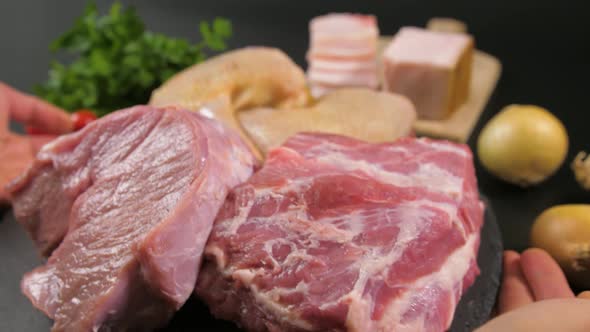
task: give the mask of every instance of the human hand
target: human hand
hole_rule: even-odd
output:
[[[26,169],[33,159],[38,150],[46,143],[52,140],[58,135],[72,131],[72,122],[67,113],[57,107],[32,96],[21,93],[0,82],[0,205],[9,203],[9,196],[5,188],[8,183]],[[17,122],[34,127],[49,134],[45,135],[26,136],[10,132],[9,125],[11,119]]]
[[[561,269],[552,257],[543,250],[534,248],[527,250],[520,255],[513,251],[505,251],[504,256],[504,274],[497,305],[498,316],[476,331],[478,332],[507,331],[588,331],[590,324],[590,300],[590,292],[583,292],[576,297],[570,288]]]

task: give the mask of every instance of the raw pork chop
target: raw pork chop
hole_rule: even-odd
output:
[[[372,144],[340,136],[313,134],[298,134],[270,153],[265,166],[245,183],[232,190],[217,218],[205,250],[205,259],[196,290],[217,317],[234,320],[249,331],[443,331],[449,327],[457,304],[464,290],[470,286],[479,272],[476,261],[483,218],[483,205],[479,199],[470,149],[463,145],[426,139],[402,138],[394,143]]]
[[[102,331],[147,330],[163,325],[176,309],[184,303],[194,288],[203,250],[214,219],[229,189],[251,176],[254,158],[236,134],[225,129],[221,124],[187,111],[163,110],[141,106],[114,113],[90,125],[80,132],[62,137],[44,147],[38,155],[34,165],[14,188],[14,205],[16,216],[46,253],[58,245],[46,264],[25,275],[21,287],[34,305],[56,321],[52,331]]]

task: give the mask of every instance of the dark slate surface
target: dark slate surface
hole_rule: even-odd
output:
[[[27,237],[24,231],[15,221],[10,210],[4,210],[2,220],[0,224],[0,331],[17,331],[40,332],[49,331],[52,322],[40,312],[34,309],[27,299],[20,292],[19,283],[23,274],[41,263],[41,259],[36,255],[32,243]],[[462,298],[456,312],[454,321],[450,332],[468,332],[487,321],[494,305],[499,285],[501,271],[502,243],[498,226],[492,210],[488,203],[478,257],[478,261],[481,271],[480,275]],[[236,332],[241,331],[234,324],[224,321],[216,320],[210,315],[206,306],[195,299],[191,299],[174,318],[168,327],[160,332],[175,331],[197,331]]]
[[[480,247],[478,255],[478,263],[481,273],[473,285],[463,296],[458,306],[450,331],[455,332],[468,332],[472,331],[487,321],[491,315],[493,309],[500,284],[502,268],[502,262],[503,242],[493,208],[490,205],[489,200],[484,199],[487,207],[485,217],[485,222],[482,230]]]

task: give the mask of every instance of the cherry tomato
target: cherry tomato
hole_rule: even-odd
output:
[[[79,130],[83,128],[90,123],[97,119],[97,117],[92,111],[84,109],[82,109],[75,112],[71,115],[71,117],[75,131]]]

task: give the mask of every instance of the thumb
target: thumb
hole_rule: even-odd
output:
[[[29,95],[16,90],[0,82],[0,112],[7,112],[3,116],[26,125],[32,126],[49,133],[58,135],[70,132],[73,128],[72,122],[68,114],[63,110],[34,96]],[[4,120],[0,119],[1,126]]]
[[[36,135],[30,137],[31,147],[31,148],[33,155],[36,155],[41,148],[46,144],[50,142],[56,138],[58,136],[46,135]]]
[[[9,119],[9,105],[7,97],[3,94],[1,85],[0,87],[0,135],[7,132],[8,131]]]

